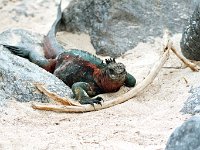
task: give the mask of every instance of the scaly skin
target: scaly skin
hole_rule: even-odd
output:
[[[106,60],[106,64],[100,59],[86,52],[78,50],[71,50],[62,53],[57,57],[57,61],[56,66],[54,72],[54,74],[69,86],[71,87],[76,99],[82,104],[87,104],[98,103],[102,100],[99,96],[95,99],[92,99],[88,98],[102,93],[112,92],[116,92],[120,87],[124,85],[132,87],[134,86],[136,82],[135,78],[126,72],[125,67],[122,63],[116,63],[114,59]],[[82,53],[82,55],[72,55],[77,52]],[[90,63],[92,62],[87,60],[96,60],[95,63]],[[83,56],[87,56],[85,60]]]
[[[118,63],[113,59],[109,59],[104,62],[100,59],[93,55],[87,52],[80,50],[73,49],[69,50],[65,50],[57,41],[55,36],[58,29],[61,18],[61,9],[59,4],[57,18],[48,34],[44,37],[43,51],[33,51],[29,48],[10,46],[12,45],[3,45],[7,48],[12,52],[22,57],[28,58],[32,62],[52,73],[60,79],[67,85],[71,87],[74,94],[75,99],[79,101],[82,104],[90,104],[94,105],[94,103],[101,104],[102,99],[101,97],[93,98],[89,98],[102,93],[112,92],[116,92],[121,86],[125,85],[129,87],[134,87],[136,82],[135,78],[126,71],[125,67],[122,63]]]

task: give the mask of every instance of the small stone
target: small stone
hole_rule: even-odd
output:
[[[184,103],[184,105],[182,109],[181,108],[181,112],[183,112],[185,114],[194,114],[192,115],[200,113],[200,87],[195,87],[197,88],[191,88],[191,90],[189,91],[191,94],[188,98]]]

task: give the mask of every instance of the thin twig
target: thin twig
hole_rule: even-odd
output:
[[[171,49],[178,58],[188,67],[193,71],[199,71],[200,68],[195,64],[191,62],[187,59],[178,53],[174,46],[172,45]]]
[[[62,97],[52,92],[51,92],[44,87],[44,84],[38,83],[34,83],[34,84],[41,93],[43,93],[50,98],[56,102],[57,102],[63,105],[78,106],[82,106],[81,104],[73,100],[72,100],[69,98]]]

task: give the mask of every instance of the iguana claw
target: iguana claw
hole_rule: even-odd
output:
[[[103,100],[103,98],[99,97],[95,97],[97,98],[89,99],[83,99],[79,102],[82,104],[91,104],[94,108],[94,104],[100,104],[102,107],[102,103],[101,103]]]

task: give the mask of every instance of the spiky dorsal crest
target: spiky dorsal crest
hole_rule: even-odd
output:
[[[107,65],[108,64],[109,64],[113,62],[114,63],[116,63],[115,58],[111,58],[109,59],[105,59]]]

